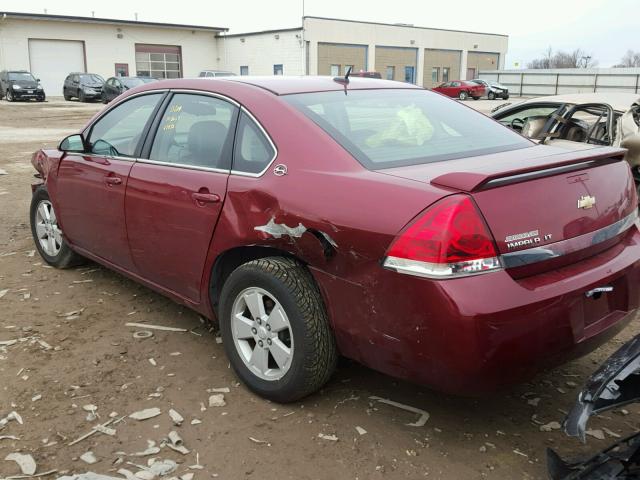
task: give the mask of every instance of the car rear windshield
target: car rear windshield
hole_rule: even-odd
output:
[[[21,72],[9,72],[8,75],[9,80],[16,81],[35,81],[35,79],[31,73]]]
[[[529,147],[533,144],[516,133],[468,107],[439,95],[425,90],[360,90],[324,92],[287,95],[282,98],[301,111],[331,136],[366,168],[379,169],[449,160],[472,156],[488,154]]]
[[[146,83],[143,79],[133,77],[135,78],[130,78],[122,79],[123,83],[129,88],[133,88],[143,84]]]

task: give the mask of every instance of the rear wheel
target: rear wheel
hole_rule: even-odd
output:
[[[475,96],[471,98],[473,98],[473,100],[478,100],[481,98],[477,96]]]
[[[30,217],[31,229],[36,248],[46,263],[58,268],[66,268],[81,264],[85,260],[81,256],[74,252],[70,249],[58,224],[57,217],[47,191],[45,187],[39,187],[34,194],[32,198],[30,210]]]
[[[464,91],[460,91],[458,97],[460,100],[464,100],[468,99],[468,92]]]
[[[508,100],[509,99],[509,95],[508,94],[503,97],[504,100]]]
[[[64,90],[63,91],[63,96],[65,101],[69,101],[71,100],[71,96],[67,93],[66,89]]]
[[[220,312],[220,326],[226,352],[232,366],[237,374],[250,389],[262,396],[278,402],[289,402],[297,400],[321,388],[329,380],[337,361],[337,351],[320,292],[308,270],[295,260],[279,257],[270,257],[252,261],[238,267],[225,282],[221,295]]]

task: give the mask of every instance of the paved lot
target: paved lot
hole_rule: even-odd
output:
[[[19,339],[17,344],[0,348],[0,419],[13,410],[21,415],[24,425],[11,421],[1,432],[0,439],[0,478],[19,473],[15,463],[3,460],[8,453],[19,452],[33,454],[40,472],[54,470],[78,473],[89,471],[114,475],[120,467],[135,472],[152,457],[179,461],[178,476],[192,471],[195,480],[254,478],[304,479],[472,479],[479,478],[512,479],[545,478],[545,447],[554,447],[567,456],[599,450],[616,439],[590,439],[586,448],[558,431],[541,432],[539,424],[560,420],[575,398],[576,387],[607,355],[639,329],[637,321],[611,343],[587,357],[536,378],[533,382],[484,399],[452,398],[382,375],[345,360],[325,390],[296,404],[278,405],[259,399],[237,383],[213,330],[201,322],[196,314],[131,281],[94,264],[62,272],[46,267],[34,251],[28,220],[32,172],[29,155],[42,146],[54,146],[64,134],[73,132],[103,106],[53,100],[43,104],[0,104],[0,168],[7,173],[0,176],[0,291],[9,289],[0,299],[0,341]],[[638,428],[638,409],[631,405],[629,415],[613,412],[589,424],[594,430],[605,426],[621,435]],[[416,420],[412,414],[370,401],[372,394],[429,411],[431,419],[421,428],[405,425]],[[152,339],[135,340],[125,322],[143,322],[189,329],[186,333],[156,331]],[[184,455],[165,447],[146,456],[131,455],[146,450],[152,440],[158,448],[172,429],[180,434],[189,453]],[[125,419],[115,426],[115,436],[98,433],[74,445],[68,443],[90,431],[95,424],[109,421],[112,412]],[[225,407],[208,407],[209,389],[228,387]],[[142,422],[125,417],[133,411],[157,406],[162,415]],[[174,426],[167,412],[173,408],[185,418],[182,426]],[[99,461],[90,466],[78,457],[91,450]],[[499,102],[477,101],[468,104],[484,110]],[[319,434],[336,436],[337,441],[320,438]],[[355,427],[364,428],[367,433],[360,436]]]

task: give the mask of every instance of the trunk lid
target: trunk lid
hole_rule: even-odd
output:
[[[557,257],[568,254],[567,261],[577,261],[575,254],[579,249],[594,255],[594,245],[601,243],[605,249],[615,244],[615,237],[628,228],[635,218],[631,218],[637,207],[634,182],[628,165],[624,160],[624,150],[598,147],[573,151],[540,145],[529,148],[487,156],[384,170],[385,173],[431,184],[453,192],[467,192],[473,197],[495,238],[498,251],[509,263],[505,266],[517,268],[548,259],[554,259],[552,267],[556,268],[562,264]],[[526,258],[516,252],[541,247],[540,255]],[[552,246],[562,249],[560,255]]]

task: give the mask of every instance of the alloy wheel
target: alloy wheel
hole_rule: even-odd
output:
[[[42,249],[48,256],[53,257],[57,256],[62,246],[62,232],[57,223],[57,219],[51,202],[47,200],[42,200],[38,205],[36,210],[35,227],[38,240]]]
[[[248,369],[255,375],[263,380],[272,381],[278,380],[285,376],[291,365],[294,347],[290,321],[283,307],[272,294],[262,288],[253,287],[240,291],[233,304],[231,314],[231,332],[235,347],[240,357]]]

